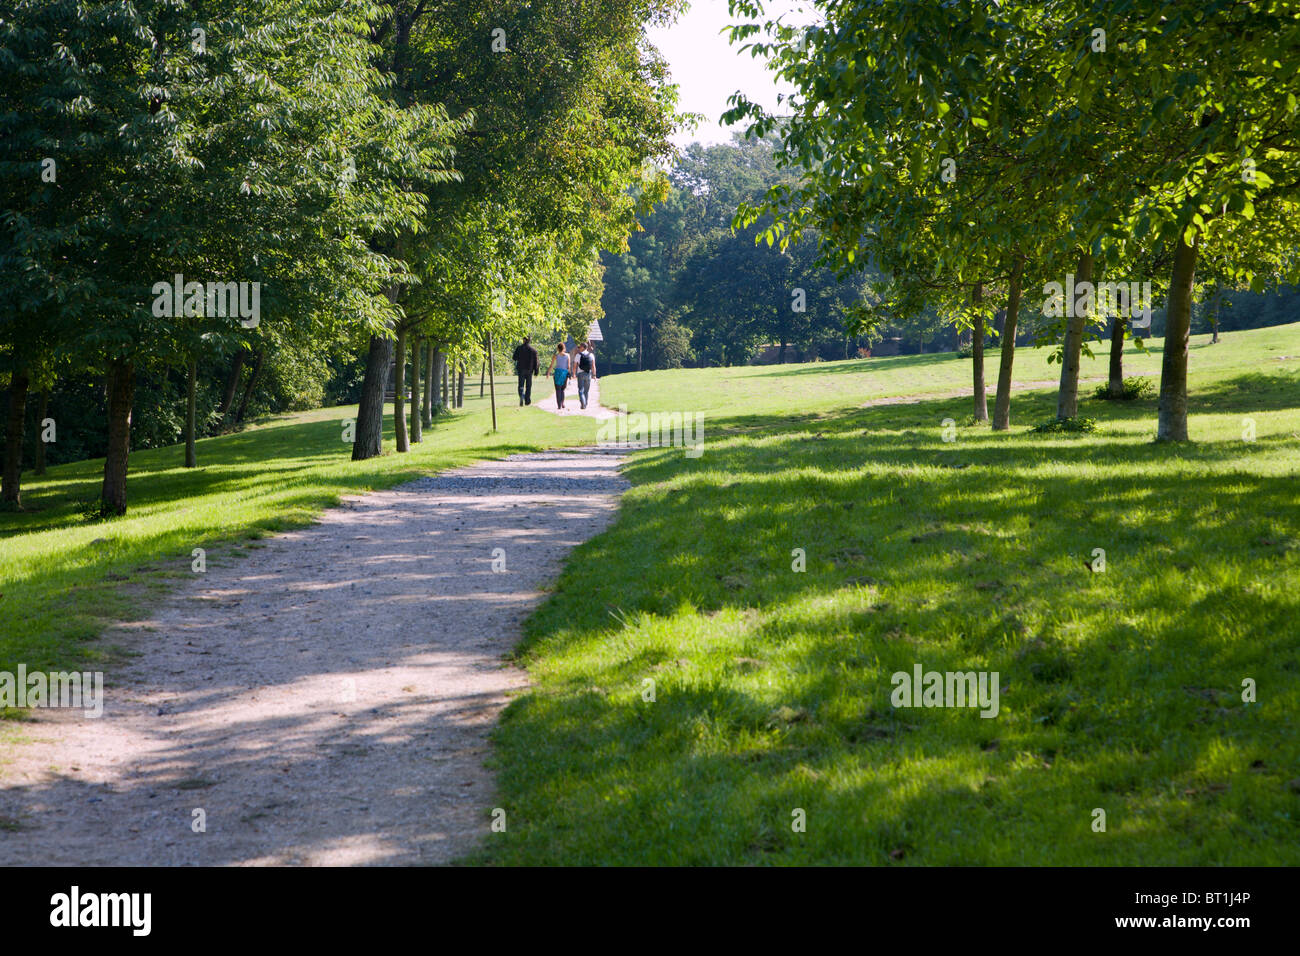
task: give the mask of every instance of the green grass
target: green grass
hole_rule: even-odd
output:
[[[865,402],[902,396],[945,396],[971,393],[972,361],[944,353],[790,365],[646,372],[601,379],[602,401],[609,406],[625,404],[634,410],[685,410],[726,417],[732,423],[762,424],[771,415],[786,422],[804,415],[861,406]],[[1300,330],[1292,325],[1223,334],[1220,344],[1210,345],[1210,335],[1192,337],[1190,364],[1198,378],[1237,369],[1265,372],[1271,366],[1284,366],[1300,357]],[[1014,367],[1016,387],[1060,380],[1060,366],[1048,363],[1051,347],[1017,348]],[[1163,353],[1163,339],[1148,339],[1144,353],[1129,344],[1125,356],[1125,376],[1152,376],[1157,385]],[[1109,343],[1094,344],[1094,357],[1081,358],[1081,380],[1104,381],[1108,374]],[[985,380],[990,389],[996,386],[999,354],[995,348],[985,351]],[[1080,395],[1092,395],[1096,384],[1080,386]],[[958,409],[964,417],[970,413],[969,401]]]
[[[1101,402],[1083,387],[1079,416],[1098,420],[1093,433],[1034,434],[1029,427],[1055,417],[1053,391],[1015,395],[1011,433],[962,426],[944,443],[944,419],[967,420],[969,397],[862,408],[867,399],[915,393],[938,397],[967,388],[969,360],[929,356],[772,368],[644,373],[603,379],[604,400],[646,411],[704,411],[706,449],[699,459],[668,448],[636,453],[627,471],[634,484],[612,529],[582,546],[529,626],[520,655],[536,685],[508,708],[497,736],[497,768],[509,825],[475,861],[493,863],[1252,864],[1300,862],[1300,507],[1300,325],[1194,341],[1191,446],[1154,446],[1154,398]],[[105,661],[102,627],[140,612],[160,590],[189,575],[191,549],[207,547],[209,562],[231,561],[248,539],[307,522],[339,498],[483,458],[594,439],[594,422],[517,409],[504,382],[499,435],[489,435],[485,402],[437,425],[414,453],[352,464],[340,436],[345,407],[277,418],[237,434],[199,443],[200,470],[179,468],[180,448],[133,454],[127,517],[92,523],[80,511],[98,492],[102,461],[61,466],[25,483],[26,513],[0,515],[0,668],[60,669]],[[998,670],[1003,690],[996,719],[965,710],[892,708],[890,675],[919,663],[929,670]],[[1020,382],[1054,379],[1043,349],[1020,352]],[[1127,374],[1156,373],[1159,341],[1150,356],[1127,356]],[[1241,701],[1242,679],[1257,681],[1258,702]],[[1107,833],[1092,832],[1093,808],[1107,810]],[[1091,572],[1093,548],[1106,549],[1106,572]],[[806,833],[791,831],[792,810],[807,812]],[[1084,378],[1105,374],[1101,358],[1084,362]],[[806,572],[791,571],[794,548],[805,550]],[[1243,441],[1243,419],[1254,421],[1255,441]]]
[[[108,623],[127,619],[179,578],[191,575],[192,549],[204,547],[209,563],[229,560],[248,539],[308,523],[342,496],[392,486],[416,477],[490,457],[590,440],[590,425],[518,406],[512,379],[497,380],[500,432],[491,434],[488,400],[477,398],[477,387],[468,388],[464,410],[440,419],[410,454],[393,452],[391,405],[386,416],[386,455],[363,462],[350,462],[351,445],[342,442],[342,421],[355,416],[355,405],[276,417],[235,434],[202,440],[197,445],[199,468],[185,470],[180,446],[131,454],[127,515],[112,520],[88,520],[81,513],[100,493],[103,459],[52,467],[41,479],[24,473],[22,513],[0,513],[0,671],[12,671],[20,661],[33,670],[64,669],[111,661],[112,650],[95,641]]]
[[[1055,417],[1054,392],[1015,395],[1011,433],[964,426],[945,444],[940,423],[969,417],[968,397],[861,409],[863,398],[906,390],[909,381],[940,392],[963,385],[968,361],[927,357],[797,367],[639,374],[604,381],[604,398],[640,410],[706,411],[705,454],[693,460],[676,448],[638,452],[627,472],[634,484],[612,529],[582,546],[529,626],[520,656],[537,684],[508,708],[498,731],[496,764],[509,825],[476,861],[504,864],[1300,864],[1300,430],[1300,325],[1232,334],[1211,348],[1198,337],[1193,353],[1191,446],[1154,445],[1155,399],[1105,403],[1084,389],[1079,415],[1099,421],[1095,433],[1033,434],[1028,427]],[[894,709],[890,676],[919,663],[928,671],[997,670],[1003,690],[996,719],[957,709]],[[1017,360],[1026,379],[1054,377],[1032,352]],[[1256,681],[1258,702],[1242,702],[1242,680]],[[806,551],[807,571],[791,571],[794,548]],[[1106,810],[1106,833],[1092,831],[1094,808]],[[1092,571],[1093,549],[1105,549],[1105,573]],[[806,833],[791,830],[794,810],[806,811]],[[1158,358],[1128,359],[1130,375]],[[1243,441],[1244,419],[1254,420],[1255,441]]]

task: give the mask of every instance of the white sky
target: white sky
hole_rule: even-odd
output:
[[[650,29],[649,38],[669,63],[673,79],[679,86],[679,111],[705,114],[695,133],[681,131],[672,139],[679,147],[695,141],[711,144],[730,140],[730,129],[719,126],[718,119],[728,108],[727,98],[739,89],[768,109],[775,109],[777,93],[790,91],[783,83],[779,88],[775,77],[766,68],[764,58],[751,57],[749,51],[741,52],[741,45],[731,45],[722,29],[739,21],[730,17],[727,0],[692,0],[691,6],[672,27]],[[767,20],[783,13],[795,14],[786,18],[787,23],[807,23],[813,20],[811,14],[796,12],[807,4],[796,0],[762,0]]]

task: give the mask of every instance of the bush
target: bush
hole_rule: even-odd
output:
[[[651,346],[659,367],[665,369],[682,368],[690,355],[691,330],[680,322],[678,313],[673,312],[664,316],[653,328],[651,334]]]
[[[1033,427],[1032,431],[1040,433],[1086,433],[1096,431],[1097,423],[1095,419],[1080,417],[1072,417],[1068,418],[1055,418]]]
[[[186,391],[183,373],[175,369],[163,369],[158,371],[139,373],[137,377],[133,403],[130,437],[131,451],[158,448],[176,444],[183,434]],[[97,426],[104,432],[106,441],[106,423]]]
[[[251,400],[246,419],[253,419],[261,415],[286,411],[303,411],[323,406],[326,393],[326,384],[331,372],[327,357],[322,351],[282,342],[267,355],[267,369]]]
[[[1123,379],[1123,392],[1117,396],[1111,396],[1108,383],[1098,386],[1095,392],[1097,398],[1105,400],[1131,400],[1150,397],[1156,392],[1153,382],[1148,378],[1140,377],[1132,377]]]

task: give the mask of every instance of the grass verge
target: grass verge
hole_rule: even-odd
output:
[[[475,861],[503,864],[1245,864],[1300,864],[1300,480],[1300,327],[1234,334],[1213,362],[1193,360],[1193,445],[1154,445],[1155,400],[1082,401],[1079,415],[1098,419],[1095,433],[1034,434],[1020,424],[1004,435],[971,425],[945,443],[942,420],[968,417],[969,398],[855,409],[840,395],[791,404],[777,370],[735,372],[710,387],[686,372],[680,389],[620,377],[605,385],[606,396],[641,411],[710,409],[703,457],[658,448],[638,454],[626,472],[634,483],[615,526],[578,549],[549,600],[530,621],[521,656],[537,684],[507,709],[496,736],[501,799],[510,823]],[[997,671],[1002,691],[995,719],[969,709],[893,707],[891,675],[926,671]],[[1033,423],[1055,415],[1055,394],[1016,395],[1012,420]],[[738,377],[754,383],[750,395],[736,392]]]
[[[355,417],[356,407],[338,407],[276,417],[237,433],[198,441],[198,468],[185,470],[180,446],[132,453],[128,486],[128,514],[120,518],[87,520],[82,511],[99,495],[103,459],[53,467],[41,478],[24,475],[24,512],[0,514],[0,671],[13,671],[20,661],[32,671],[104,667],[115,651],[95,640],[110,623],[126,620],[191,572],[192,550],[204,547],[209,562],[227,561],[242,551],[241,542],[308,523],[344,495],[362,493],[487,458],[592,441],[591,421],[559,418],[535,408],[518,408],[512,381],[499,380],[498,392],[500,432],[491,433],[488,400],[467,396],[465,410],[440,419],[408,454],[393,453],[391,408],[386,420],[386,455],[363,462],[350,461],[351,446],[342,442],[342,421]]]

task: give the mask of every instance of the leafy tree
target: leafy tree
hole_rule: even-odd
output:
[[[441,341],[481,341],[488,335],[512,334],[528,321],[526,313],[562,311],[566,282],[585,276],[596,248],[623,249],[638,205],[627,188],[642,179],[648,160],[667,153],[675,98],[661,61],[644,42],[645,23],[670,17],[680,5],[676,0],[546,0],[522,6],[497,0],[447,0],[438,4],[392,0],[372,30],[378,60],[391,75],[398,104],[438,101],[474,122],[457,140],[458,183],[427,190],[423,229],[389,237],[412,266],[412,280],[393,286],[389,298],[405,310],[389,332],[372,337],[352,457],[363,458],[380,453],[382,404],[392,333],[400,343],[411,330]],[[400,387],[396,412],[399,450],[406,450]],[[415,233],[435,234],[432,243],[420,242]],[[430,292],[414,292],[416,281]]]
[[[180,273],[187,281],[243,282],[261,287],[259,323],[277,324],[285,337],[305,336],[346,323],[381,325],[389,311],[375,294],[400,265],[369,248],[375,227],[412,219],[420,208],[397,187],[403,175],[435,175],[440,140],[445,143],[446,117],[431,111],[413,120],[392,115],[377,94],[380,78],[366,64],[365,5],[347,0],[278,0],[252,8],[230,0],[218,6],[144,0],[136,4],[22,3],[4,24],[3,91],[3,229],[0,240],[4,292],[17,306],[4,334],[13,355],[34,340],[83,366],[107,372],[108,440],[101,509],[122,514],[137,375],[168,366],[204,347],[205,335],[239,336],[236,317],[213,315],[202,294],[186,290],[181,309],[161,309],[157,285]],[[41,156],[55,160],[56,178],[40,179]],[[360,171],[354,182],[343,175],[345,168]]]
[[[643,230],[629,238],[629,255],[606,258],[608,275],[604,307],[609,320],[605,328],[612,349],[626,361],[635,355],[640,329],[646,327],[652,365],[657,363],[658,324],[673,312],[677,323],[691,330],[691,361],[700,364],[733,364],[747,362],[761,344],[777,342],[779,359],[784,362],[794,347],[806,353],[831,340],[843,348],[845,311],[861,296],[862,283],[841,281],[816,262],[816,240],[781,250],[757,244],[763,225],[732,228],[736,205],[760,196],[783,179],[774,162],[775,138],[736,138],[730,143],[707,147],[694,143],[666,170],[670,188],[666,199],[642,220]]]
[[[669,312],[655,327],[652,347],[657,366],[666,369],[681,368],[690,356],[691,331],[679,322],[676,314]]]
[[[1295,273],[1295,260],[1283,236],[1294,213],[1296,17],[1289,4],[1270,2],[1174,6],[1155,0],[1120,4],[1093,2],[876,4],[860,1],[817,4],[827,19],[805,32],[774,21],[735,28],[736,40],[767,34],[753,44],[799,92],[781,121],[740,97],[727,119],[750,117],[754,133],[782,132],[778,162],[801,171],[796,187],[771,189],[764,204],[742,211],[742,222],[773,213],[772,234],[784,242],[812,225],[820,229],[824,260],[847,272],[869,257],[900,284],[899,299],[957,309],[957,292],[973,283],[1006,285],[1008,306],[994,428],[1006,428],[1018,301],[1024,289],[1068,269],[1107,275],[1168,254],[1171,264],[1159,438],[1186,439],[1186,336],[1196,258],[1206,241],[1228,251],[1238,280],[1278,281]],[[1065,329],[1059,414],[1070,415],[1076,405],[1078,358],[1090,309],[1084,295]],[[760,3],[733,0],[732,11],[759,17]]]

